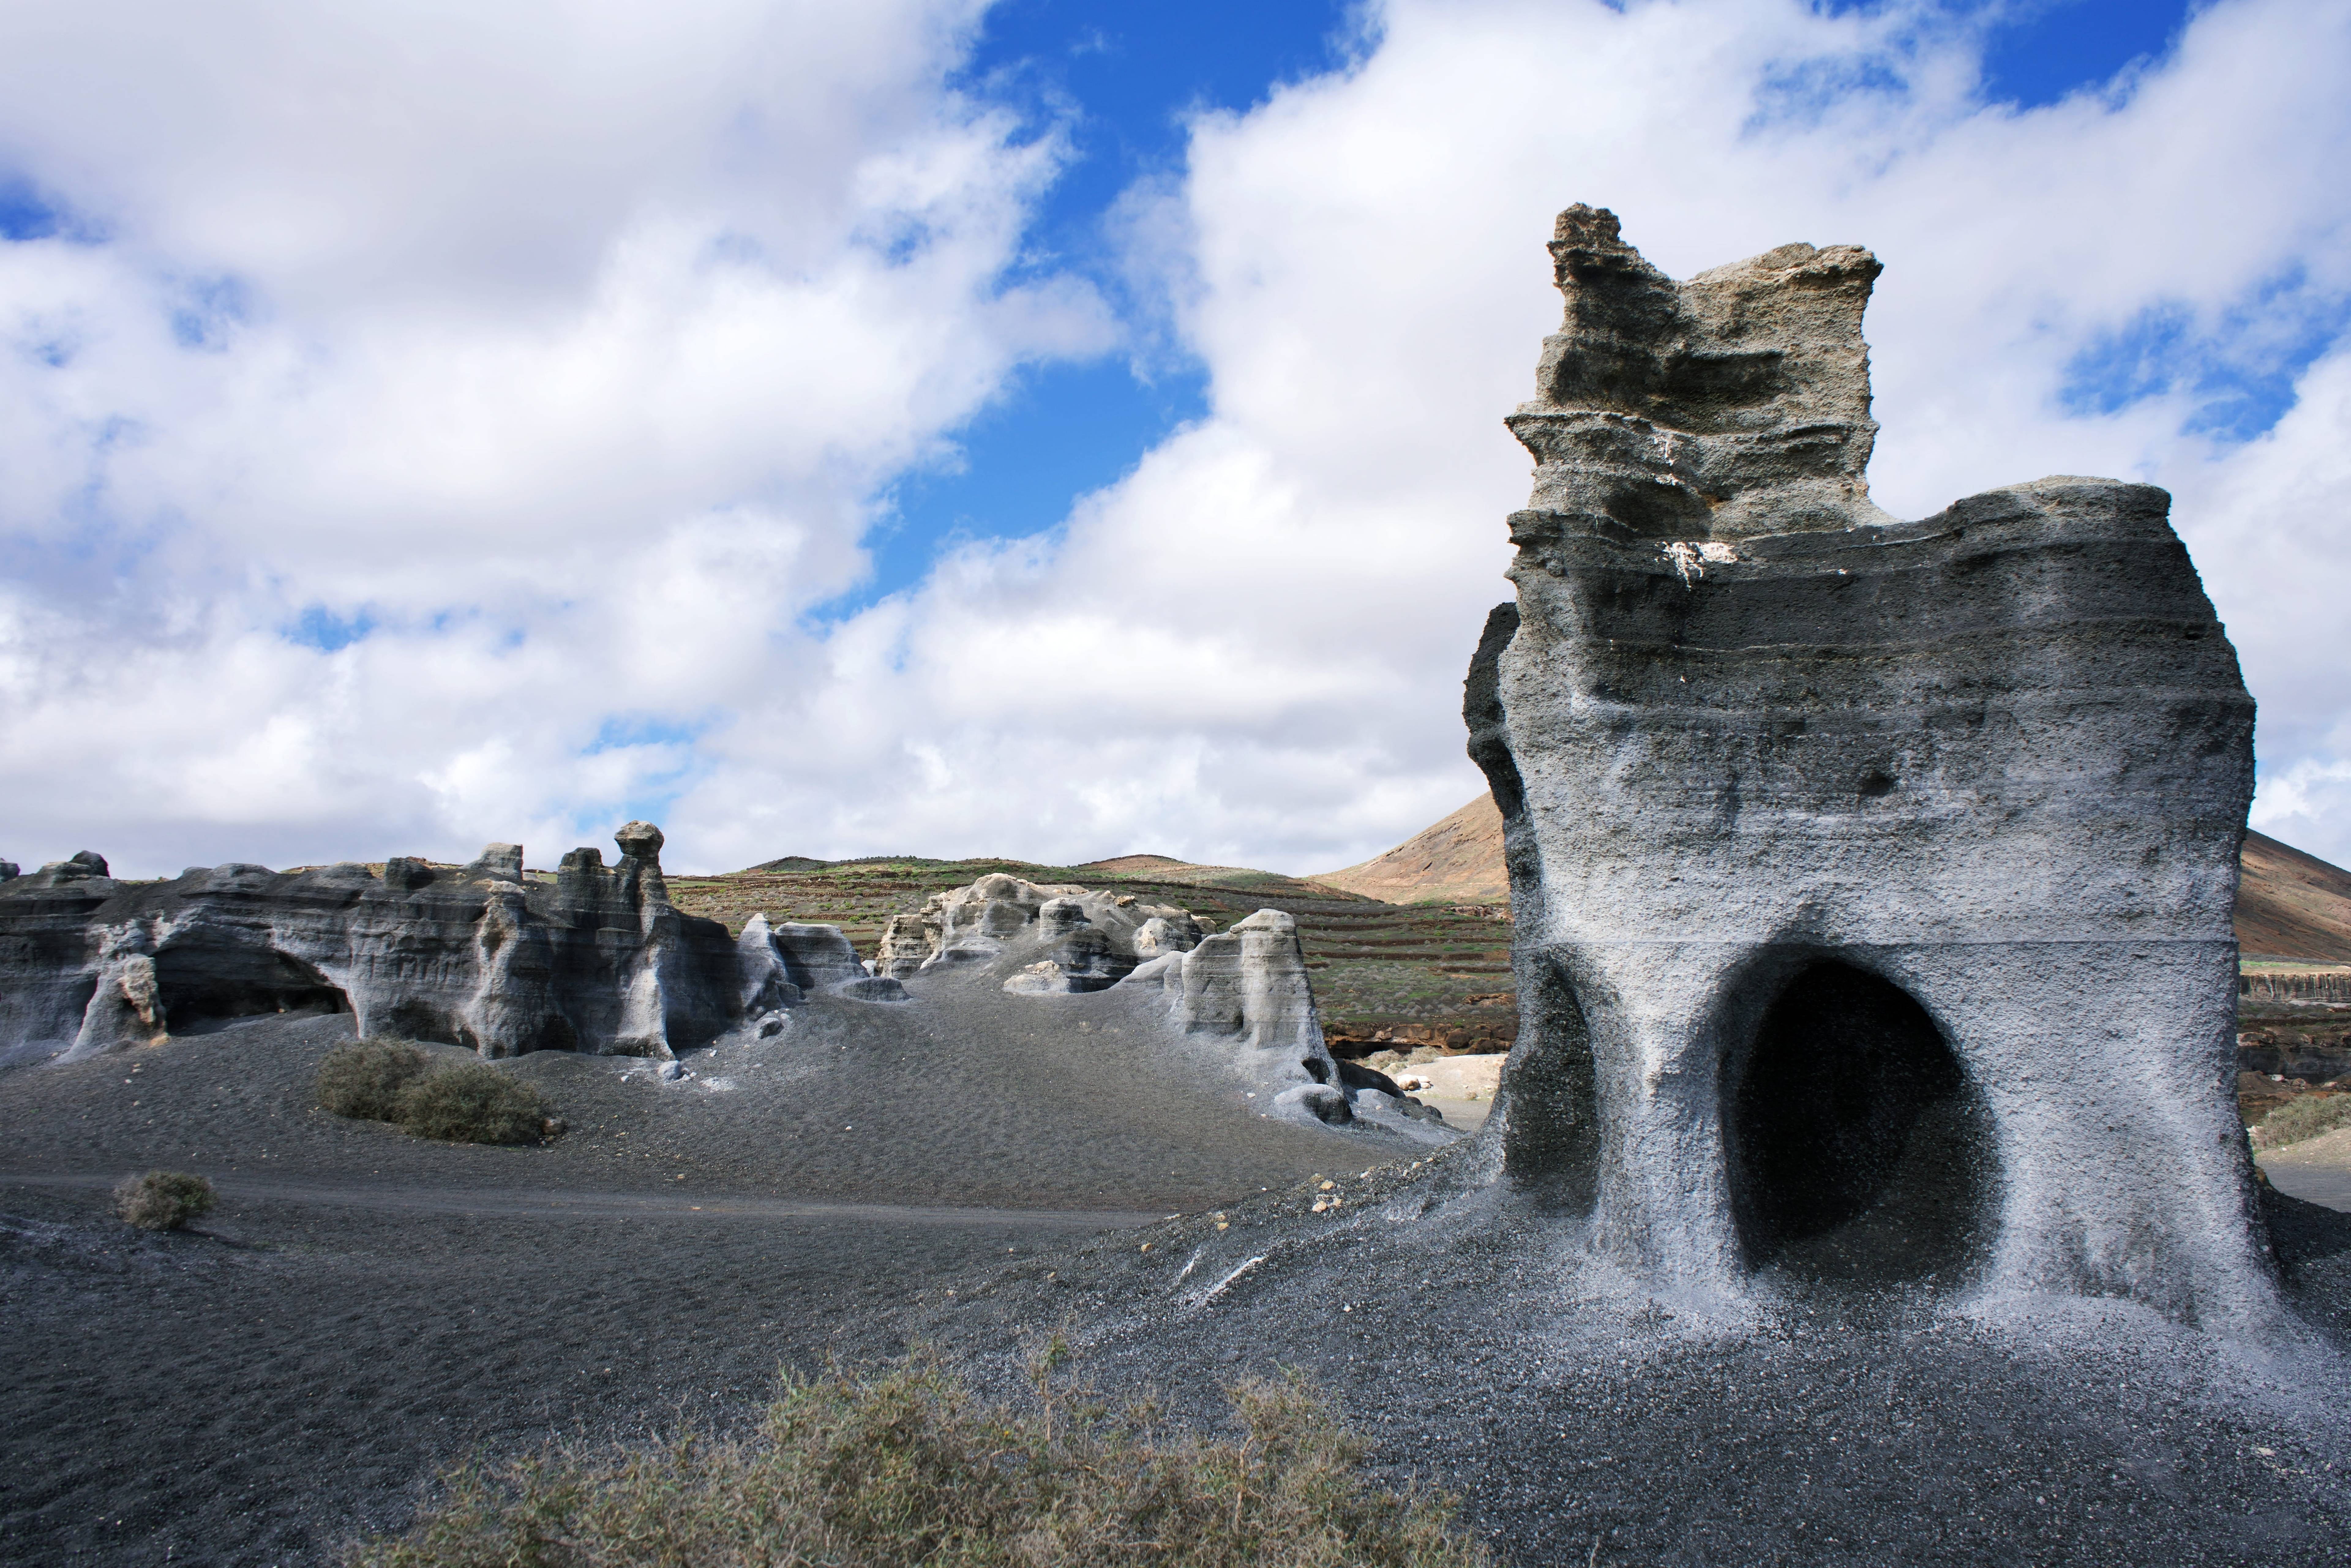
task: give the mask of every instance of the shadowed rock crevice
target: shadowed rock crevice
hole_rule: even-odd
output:
[[[1469,734],[1468,755],[1487,777],[1492,799],[1503,817],[1506,829],[1524,812],[1524,789],[1509,742],[1506,718],[1499,696],[1499,662],[1520,628],[1519,610],[1515,602],[1504,602],[1489,611],[1465,683],[1463,714]]]
[[[1844,964],[1822,961],[1802,969],[1772,1002],[1749,1051],[1726,1057],[1723,1066],[1724,1130],[1731,1205],[1743,1256],[1751,1268],[1783,1263],[1790,1271],[1837,1285],[1951,1284],[1983,1260],[1997,1176],[1991,1131],[1981,1100],[1924,1008],[1898,988]]]
[[[1584,1009],[1570,981],[1552,960],[1539,957],[1530,962],[1530,982],[1521,988],[1521,1033],[1506,1063],[1507,1098],[1495,1111],[1500,1124],[1503,1166],[1513,1186],[1551,1208],[1580,1214],[1590,1210],[1596,1197],[1600,1155],[1598,1105],[1591,1034]]]
[[[198,930],[187,939],[167,943],[152,957],[158,995],[172,1026],[184,1031],[200,1023],[277,1013],[351,1011],[350,998],[317,967],[274,948],[225,937],[214,931]]]

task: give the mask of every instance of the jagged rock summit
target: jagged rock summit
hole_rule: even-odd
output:
[[[1567,312],[1561,330],[1544,340],[1534,397],[1505,422],[1539,464],[1529,509],[1512,519],[1534,528],[1592,527],[1692,544],[1892,521],[1867,499],[1865,471],[1876,435],[1861,319],[1881,264],[1859,246],[1793,244],[1677,284],[1623,241],[1614,214],[1578,204],[1559,214],[1550,249]]]
[[[1988,491],[1916,524],[1892,521],[1868,501],[1863,474],[1873,435],[1861,316],[1879,264],[1859,248],[1792,246],[1676,284],[1622,243],[1614,215],[1579,206],[1561,215],[1552,248],[1567,314],[1541,356],[1537,396],[1508,422],[1537,462],[1532,499],[1510,519],[1517,600],[1494,611],[1468,678],[1465,718],[1505,825],[1521,1030],[1484,1144],[1491,1172],[1592,1221],[1603,1246],[1642,1272],[1737,1294],[1766,1266],[1871,1285],[2126,1295],[2189,1319],[2260,1312],[2270,1299],[2244,1140],[2228,1094],[2237,966],[2230,919],[2251,786],[2252,701],[2158,488],[2066,476]]]

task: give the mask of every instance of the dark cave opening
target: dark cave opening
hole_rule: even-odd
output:
[[[154,957],[158,987],[171,1030],[186,1033],[193,1025],[283,1012],[350,1012],[349,998],[316,968],[274,948],[258,944],[219,937],[200,937],[167,945]]]
[[[1829,1284],[1867,1286],[1955,1283],[1983,1252],[1997,1166],[1989,1116],[1953,1052],[1923,1007],[1886,980],[1842,964],[1822,961],[1799,973],[1766,1011],[1750,1051],[1725,1061],[1724,1125],[1734,1221],[1747,1262]]]

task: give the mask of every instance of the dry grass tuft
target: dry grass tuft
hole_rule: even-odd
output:
[[[432,1057],[416,1044],[396,1040],[359,1040],[329,1051],[321,1061],[314,1082],[320,1105],[335,1115],[387,1122],[398,1120],[401,1092],[432,1071]]]
[[[735,1441],[684,1437],[643,1449],[557,1453],[498,1469],[466,1469],[450,1478],[447,1497],[402,1539],[364,1542],[347,1557],[351,1568],[740,1568],[752,1564],[847,1568],[1011,1568],[1029,1564],[1146,1565],[1162,1568],[1490,1568],[1491,1555],[1455,1526],[1451,1500],[1417,1488],[1398,1495],[1373,1486],[1360,1468],[1366,1448],[1299,1379],[1241,1382],[1228,1391],[1242,1433],[1234,1440],[1164,1431],[1147,1405],[1113,1415],[1053,1382],[1064,1348],[1058,1339],[1032,1365],[1041,1410],[1028,1417],[977,1402],[935,1364],[914,1360],[874,1379],[789,1377],[754,1435]]]
[[[139,1228],[158,1231],[176,1230],[216,1207],[217,1197],[208,1179],[193,1174],[152,1170],[142,1175],[129,1176],[114,1189],[115,1211],[121,1219]]]
[[[413,1134],[453,1142],[507,1145],[536,1143],[561,1129],[539,1091],[484,1063],[472,1062],[437,1068],[431,1054],[413,1043],[393,1040],[361,1040],[331,1051],[321,1060],[315,1082],[320,1105],[337,1115],[393,1123]]]
[[[403,1129],[416,1135],[455,1142],[505,1145],[537,1143],[543,1137],[551,1114],[547,1102],[535,1088],[486,1063],[468,1063],[440,1069],[413,1082],[400,1093],[397,1121]]]

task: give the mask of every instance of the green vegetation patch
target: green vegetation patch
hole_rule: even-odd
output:
[[[401,1092],[398,1124],[414,1135],[446,1141],[496,1145],[520,1145],[541,1141],[550,1119],[550,1108],[536,1088],[486,1063],[470,1063],[444,1068],[423,1078]]]
[[[2289,1101],[2269,1113],[2259,1124],[2260,1143],[2265,1148],[2273,1148],[2315,1137],[2351,1124],[2351,1094],[2312,1094]]]
[[[321,1061],[314,1082],[320,1105],[332,1113],[350,1118],[391,1122],[398,1119],[401,1092],[432,1070],[432,1056],[417,1045],[405,1040],[364,1039],[331,1050]]]
[[[1031,1365],[1040,1400],[1034,1416],[980,1403],[935,1364],[911,1361],[874,1379],[788,1377],[754,1434],[738,1439],[684,1437],[653,1447],[590,1452],[559,1450],[511,1466],[463,1469],[405,1537],[364,1542],[346,1560],[356,1568],[717,1568],[740,1564],[822,1564],[848,1568],[947,1568],[1056,1563],[1163,1568],[1468,1568],[1495,1561],[1456,1526],[1452,1501],[1420,1488],[1396,1494],[1373,1485],[1361,1469],[1366,1448],[1301,1380],[1240,1382],[1228,1391],[1240,1435],[1217,1440],[1164,1427],[1147,1405],[1113,1414],[1052,1382],[1060,1344]]]

